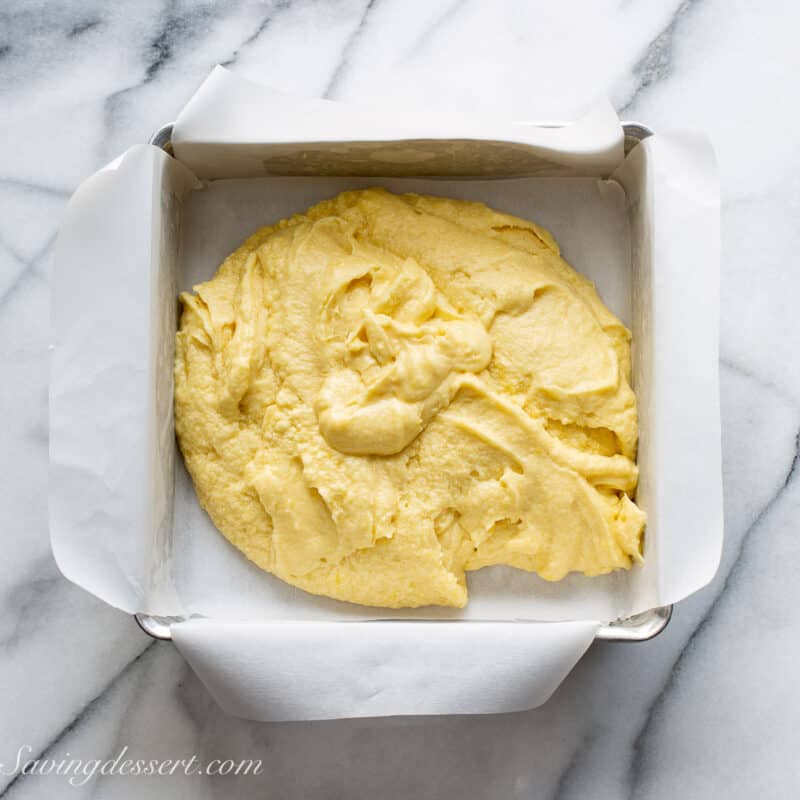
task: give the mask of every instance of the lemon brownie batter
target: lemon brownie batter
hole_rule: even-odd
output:
[[[506,563],[557,581],[573,570],[592,576],[627,567],[639,559],[645,516],[631,499],[636,486],[637,409],[630,383],[629,331],[601,302],[592,284],[565,263],[552,236],[539,226],[471,202],[370,190],[347,192],[253,235],[224,262],[213,279],[182,295],[183,312],[177,337],[175,410],[178,439],[200,501],[222,533],[258,566],[309,592],[378,607],[463,606],[467,601],[465,570]]]

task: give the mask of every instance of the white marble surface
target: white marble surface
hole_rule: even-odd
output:
[[[0,400],[3,473],[0,521],[4,545],[0,568],[0,762],[11,764],[23,744],[35,755],[105,758],[127,745],[137,757],[263,758],[261,777],[105,777],[73,790],[60,777],[0,776],[0,797],[210,797],[399,798],[411,796],[490,798],[787,798],[797,796],[800,777],[798,714],[800,569],[798,435],[800,424],[800,291],[800,150],[797,145],[800,8],[788,0],[756,4],[745,0],[588,0],[496,2],[473,0],[277,0],[273,2],[5,2],[0,7],[0,345],[3,373]],[[215,62],[291,90],[346,100],[382,96],[524,117],[533,104],[562,117],[604,91],[625,114],[659,129],[684,125],[707,129],[718,149],[723,192],[722,383],[727,540],[720,572],[713,584],[678,607],[667,633],[646,645],[595,645],[546,706],[532,712],[488,717],[418,718],[283,724],[250,724],[222,715],[170,645],[151,643],[132,622],[61,579],[49,552],[46,513],[47,279],[51,246],[67,198],[82,178],[171,118]]]

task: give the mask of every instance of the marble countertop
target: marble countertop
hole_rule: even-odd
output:
[[[97,777],[68,790],[63,777],[0,773],[0,797],[150,797],[399,798],[412,796],[509,798],[781,798],[795,796],[800,782],[798,716],[800,566],[798,444],[800,424],[800,315],[796,255],[800,250],[800,155],[796,136],[799,7],[791,2],[758,4],[735,0],[496,2],[473,0],[276,0],[272,2],[202,2],[147,0],[114,3],[7,0],[0,11],[0,341],[4,376],[0,400],[4,469],[0,522],[5,544],[0,572],[0,763],[13,766],[21,747],[31,757],[109,758],[125,745],[138,758],[262,758],[261,776]],[[249,723],[223,715],[171,645],[152,642],[126,617],[61,578],[50,553],[46,510],[48,278],[52,245],[67,198],[83,178],[174,116],[215,62],[294,92],[351,100],[385,97],[522,118],[533,105],[563,118],[598,94],[607,93],[624,116],[660,129],[688,126],[707,130],[718,151],[723,188],[722,391],[726,540],[720,572],[711,585],[678,606],[667,632],[650,643],[635,645],[596,644],[545,706],[531,712],[481,717],[437,717],[274,724]]]

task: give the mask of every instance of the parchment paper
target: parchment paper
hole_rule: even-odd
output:
[[[137,146],[82,184],[70,201],[57,243],[52,287],[50,419],[50,524],[54,554],[64,575],[123,611],[184,617],[171,627],[175,642],[226,710],[258,719],[296,719],[412,713],[476,713],[527,708],[544,701],[588,646],[601,622],[678,600],[710,581],[719,561],[722,533],[718,375],[719,199],[713,152],[702,136],[658,134],[642,143],[622,162],[622,135],[607,103],[583,120],[559,130],[496,121],[436,120],[406,112],[399,118],[326,102],[291,99],[216,69],[180,115],[173,134],[177,161],[152,146]],[[175,288],[209,277],[224,257],[256,228],[345,188],[368,183],[478,199],[550,227],[571,263],[594,280],[607,304],[633,327],[635,388],[640,402],[639,501],[648,513],[644,566],[591,581],[575,575],[556,585],[505,567],[479,571],[470,577],[471,604],[466,611],[380,612],[311,597],[251,567],[213,528],[199,509],[172,442],[171,371],[175,323]],[[472,181],[399,179],[433,167],[449,175],[521,172],[534,178]],[[276,174],[376,174],[377,168],[390,170],[393,180],[341,178],[264,178]],[[203,192],[188,163],[203,178],[251,177],[212,183]],[[390,617],[455,617],[461,621],[385,620]]]

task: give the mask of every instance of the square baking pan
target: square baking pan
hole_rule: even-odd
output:
[[[669,622],[672,611],[671,604],[653,608],[635,615],[615,620],[599,628],[595,636],[595,640],[608,641],[645,641],[654,637],[664,630]],[[172,640],[171,625],[182,620],[182,617],[157,616],[148,614],[136,613],[135,619],[143,631],[153,638],[163,640]],[[652,135],[652,131],[644,125],[633,122],[623,122],[625,154],[641,141]],[[167,124],[160,128],[151,138],[149,143],[162,149],[168,154],[172,156],[172,124]]]

